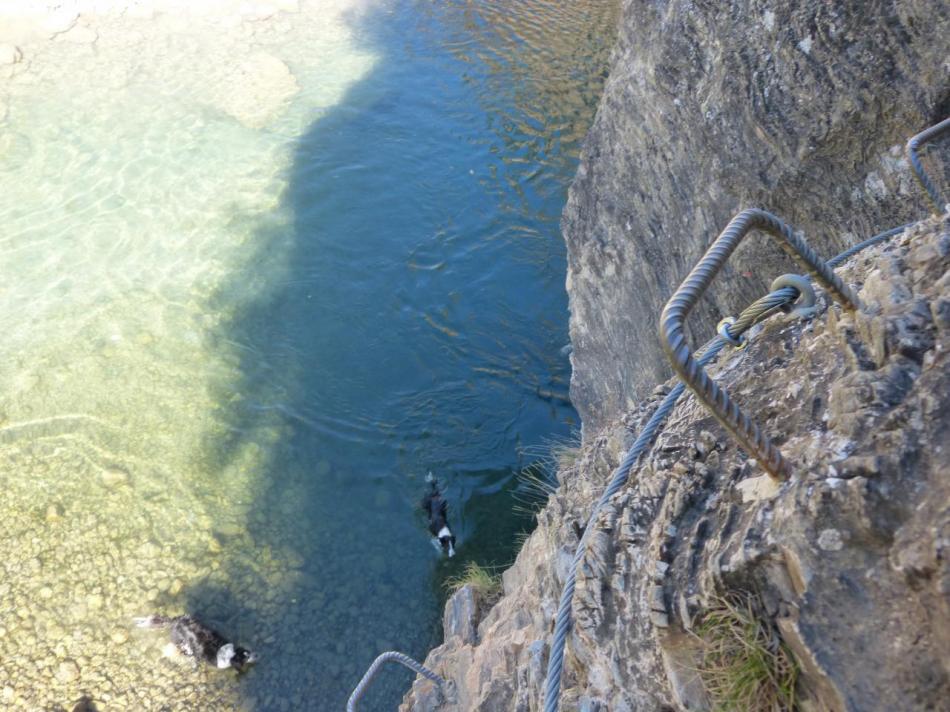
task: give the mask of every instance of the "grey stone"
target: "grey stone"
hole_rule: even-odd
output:
[[[78,679],[80,674],[80,669],[76,662],[72,660],[65,660],[58,665],[56,673],[57,680],[64,683],[72,682]]]
[[[893,282],[873,308],[886,335],[917,323],[922,359],[887,348],[870,364],[852,356],[864,338],[853,317],[831,310],[817,315],[810,325],[770,318],[734,367],[722,369],[729,357],[710,367],[725,390],[741,395],[742,405],[779,444],[794,474],[788,482],[775,483],[727,437],[706,410],[693,399],[682,399],[672,414],[665,435],[591,526],[590,546],[579,568],[562,682],[562,709],[580,709],[587,699],[611,710],[710,708],[693,672],[699,663],[694,625],[722,595],[759,592],[759,616],[775,625],[800,666],[802,709],[857,710],[942,709],[950,695],[950,676],[944,663],[950,642],[950,450],[945,444],[950,425],[950,335],[917,321],[921,308],[950,284],[950,255],[933,249],[948,224],[934,218],[885,249],[871,250],[840,273],[849,282],[859,281],[872,263]],[[505,594],[481,623],[477,642],[447,622],[445,643],[430,654],[425,663],[447,678],[457,696],[437,703],[418,681],[401,709],[447,712],[474,709],[507,711],[534,710],[541,697],[554,614],[563,581],[563,558],[571,555],[577,540],[573,527],[544,525],[530,536],[506,578]],[[540,522],[567,522],[589,511],[623,452],[622,440],[594,436],[584,444],[570,479],[564,481],[539,516]],[[688,445],[695,442],[720,459],[719,470],[702,473]],[[637,432],[657,399],[617,419]],[[767,496],[741,496],[758,479]],[[910,265],[928,262],[922,280]],[[465,621],[465,615],[447,610],[447,619]]]
[[[832,255],[859,240],[927,213],[922,193],[912,179],[902,148],[911,135],[946,117],[950,87],[946,65],[950,20],[944,0],[904,0],[872,6],[858,2],[828,4],[820,0],[772,4],[766,12],[760,0],[736,0],[726,3],[626,1],[609,75],[562,220],[568,250],[573,378],[570,398],[582,416],[584,433],[594,433],[642,399],[670,372],[656,336],[660,310],[709,244],[742,207],[769,209],[799,230],[822,255]],[[797,269],[763,234],[748,236],[688,320],[688,332],[700,343],[711,337],[720,317],[735,313],[766,292],[771,279]]]
[[[124,468],[118,467],[108,467],[103,470],[101,474],[101,482],[108,488],[113,489],[128,484],[129,480],[129,474]]]
[[[465,585],[453,594],[445,605],[443,624],[446,641],[456,638],[461,645],[473,645],[477,643],[478,596],[473,586]]]

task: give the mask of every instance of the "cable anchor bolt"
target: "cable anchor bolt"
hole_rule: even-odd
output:
[[[717,325],[716,332],[721,338],[738,350],[744,349],[749,341],[741,336],[737,337],[733,337],[729,329],[736,321],[736,317],[724,317]]]
[[[805,319],[813,317],[817,313],[816,300],[816,294],[810,280],[801,275],[793,274],[785,274],[776,278],[770,285],[770,291],[776,291],[785,287],[790,287],[796,290],[799,294],[795,302],[780,306],[782,311]]]

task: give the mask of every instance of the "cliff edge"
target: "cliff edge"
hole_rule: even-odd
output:
[[[655,337],[660,310],[680,280],[732,216],[747,206],[769,210],[799,230],[822,255],[833,255],[866,236],[925,215],[921,194],[910,175],[901,149],[909,136],[950,116],[950,5],[940,0],[912,0],[778,3],[767,0],[716,2],[626,0],[604,91],[562,219],[567,249],[573,372],[570,395],[582,418],[584,431],[592,434],[633,406],[670,373]],[[762,294],[787,263],[778,249],[741,246],[689,320],[689,326],[703,339],[724,314],[734,313]]]
[[[886,244],[864,251],[836,271],[860,297],[863,308],[852,315],[821,296],[817,315],[805,321],[776,315],[751,331],[748,348],[725,352],[707,369],[781,449],[791,465],[791,479],[777,487],[691,395],[681,399],[662,434],[600,516],[578,578],[564,668],[561,709],[594,712],[637,710],[706,710],[724,707],[710,674],[713,623],[738,610],[772,661],[791,675],[779,703],[731,708],[853,711],[944,710],[950,697],[950,281],[950,225],[946,216],[917,223]],[[568,567],[590,512],[617,463],[672,382],[651,392],[670,373],[656,335],[660,309],[717,234],[742,207],[763,207],[789,222],[823,255],[831,255],[871,235],[925,214],[924,197],[912,178],[902,147],[910,135],[950,115],[950,5],[934,0],[783,3],[743,0],[724,3],[625,1],[606,88],[564,212],[573,353],[572,400],[583,418],[583,446],[538,515],[538,527],[503,576],[503,597],[485,613],[475,590],[466,586],[449,600],[444,614],[445,642],[425,662],[448,682],[441,691],[419,679],[403,702],[403,712],[540,710],[554,616]],[[710,338],[718,321],[766,293],[771,279],[791,270],[789,260],[765,237],[746,239],[689,318],[696,345]],[[930,163],[946,190],[949,161]]]
[[[567,710],[706,710],[713,707],[701,674],[706,646],[701,626],[726,598],[745,600],[762,627],[773,631],[798,666],[797,708],[803,710],[941,710],[950,698],[950,347],[950,218],[923,221],[884,246],[866,250],[837,271],[858,293],[863,309],[852,314],[826,302],[811,321],[776,315],[752,331],[748,348],[722,354],[709,370],[781,447],[795,474],[780,487],[774,485],[691,396],[682,398],[662,435],[597,521],[593,541],[579,573],[566,658],[561,708]],[[425,664],[449,681],[444,695],[419,679],[401,709],[416,712],[436,710],[539,710],[553,619],[565,574],[588,514],[634,434],[657,404],[663,389],[587,443],[538,517],[538,526],[503,579],[505,596],[481,619],[471,589],[460,590],[446,606],[444,644],[430,653]]]

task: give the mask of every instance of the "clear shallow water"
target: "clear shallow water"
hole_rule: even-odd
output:
[[[212,33],[201,17],[102,21],[92,44],[52,43],[6,85],[7,121],[0,126],[0,263],[4,276],[0,314],[0,512],[10,524],[0,543],[9,552],[0,589],[0,658],[7,704],[66,702],[85,690],[109,709],[337,709],[375,654],[393,647],[420,657],[440,639],[441,580],[468,560],[506,564],[525,521],[512,513],[511,482],[523,448],[572,432],[575,414],[564,400],[569,376],[563,248],[557,224],[583,133],[592,118],[614,23],[611,3],[318,4],[262,21],[217,22]],[[161,658],[161,636],[128,630],[127,617],[154,610],[198,612],[261,653],[262,663],[240,680]],[[443,562],[429,545],[417,503],[429,468],[447,484],[460,546],[456,560]],[[388,669],[367,699],[365,709],[394,709],[410,675]],[[288,76],[262,53],[285,62]]]

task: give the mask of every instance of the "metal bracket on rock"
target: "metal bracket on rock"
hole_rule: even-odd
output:
[[[381,654],[374,660],[348,699],[346,707],[347,712],[356,712],[358,702],[381,667],[387,662],[396,662],[427,678],[441,688],[445,683],[442,678],[409,656],[395,651],[389,651]]]
[[[950,130],[950,116],[939,123],[919,133],[908,140],[906,147],[908,157],[916,177],[930,199],[935,209],[933,214],[939,216],[946,208],[946,203],[942,200],[940,192],[936,185],[926,172],[917,153],[922,146],[942,134]]]
[[[793,229],[775,216],[762,210],[752,209],[737,214],[713,243],[664,307],[660,322],[660,340],[675,372],[712,414],[763,467],[774,479],[783,480],[788,478],[788,467],[781,453],[753,420],[743,413],[727,393],[713,381],[703,367],[694,360],[684,329],[685,319],[737,246],[748,233],[757,229],[767,232],[777,239],[780,246],[848,310],[859,309],[859,302],[851,291],[834,272]]]
[[[798,291],[799,295],[796,302],[783,306],[781,311],[804,318],[811,318],[816,312],[816,294],[809,280],[805,276],[794,274],[784,274],[774,280],[770,286],[770,291],[774,292],[783,287],[790,287]]]

